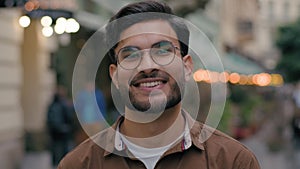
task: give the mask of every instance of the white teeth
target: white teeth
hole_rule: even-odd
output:
[[[156,82],[151,82],[141,83],[140,86],[143,87],[152,87],[162,84],[162,82],[160,81],[154,81]]]

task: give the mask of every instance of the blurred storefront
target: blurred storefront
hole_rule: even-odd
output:
[[[62,2],[46,1],[7,1],[1,1],[0,16],[1,17],[0,24],[1,28],[0,37],[0,48],[1,52],[0,57],[0,111],[0,160],[1,168],[10,169],[18,168],[22,160],[23,156],[24,150],[31,150],[33,151],[45,148],[46,132],[45,124],[46,118],[46,111],[51,98],[55,89],[56,81],[56,73],[51,67],[51,56],[53,52],[57,50],[58,45],[56,36],[46,37],[43,31],[44,27],[40,21],[45,10],[49,10],[50,5],[53,5],[50,10],[63,9],[71,10],[74,6],[75,1],[66,1]],[[30,20],[20,20],[21,15],[28,15]],[[39,8],[38,15],[31,15],[29,13]]]
[[[0,117],[1,121],[0,126],[0,161],[1,167],[9,169],[17,167],[21,161],[24,148],[25,147],[24,140],[33,141],[31,144],[37,149],[42,142],[41,137],[35,137],[35,135],[41,135],[44,133],[45,115],[45,111],[53,91],[55,81],[53,72],[49,69],[50,53],[55,49],[55,42],[50,39],[45,38],[41,33],[41,26],[38,20],[32,20],[30,26],[24,29],[19,26],[18,21],[23,11],[16,8],[10,9],[1,9],[1,19],[0,24],[3,29],[0,34],[1,53],[0,68],[1,80],[0,91],[1,89]]]
[[[24,117],[20,99],[22,91],[23,80],[22,65],[22,52],[21,48],[23,40],[23,32],[22,28],[18,26],[18,18],[20,14],[20,11],[15,9],[0,9],[0,18],[1,16],[0,24],[1,28],[0,35],[0,52],[1,50],[0,59],[0,106],[0,161],[1,167],[10,169],[16,167],[16,162],[20,161],[23,148],[23,143],[22,141],[24,125],[23,118]]]
[[[21,61],[23,69],[23,80],[21,98],[21,104],[23,109],[24,123],[24,128],[26,139],[26,148],[33,149],[37,149],[41,148],[43,141],[44,137],[42,137],[45,130],[46,110],[55,89],[55,85],[56,81],[54,72],[50,69],[50,58],[51,54],[56,48],[56,43],[55,39],[47,38],[42,35],[41,31],[42,27],[38,19],[32,19],[30,26],[24,29],[24,36],[22,48],[22,52]]]
[[[6,0],[0,2],[0,24],[1,28],[0,37],[0,101],[0,168],[11,169],[19,168],[25,151],[35,151],[46,150],[48,139],[46,126],[47,110],[49,104],[55,91],[56,85],[62,85],[67,88],[70,96],[71,91],[73,67],[79,52],[86,41],[96,30],[100,28],[110,13],[111,9],[106,10],[93,0],[84,1],[68,0],[64,1],[56,0]]]

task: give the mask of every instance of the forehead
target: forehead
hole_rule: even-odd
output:
[[[118,47],[129,44],[133,45],[135,45],[130,43],[136,43],[140,45],[152,44],[158,41],[158,40],[162,40],[179,41],[176,39],[178,39],[176,34],[174,30],[167,21],[161,20],[149,20],[151,21],[146,21],[137,23],[129,27],[123,31],[120,35],[120,41]]]

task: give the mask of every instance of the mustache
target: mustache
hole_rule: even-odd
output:
[[[168,81],[170,77],[170,75],[166,72],[159,70],[152,70],[151,72],[147,72],[147,73],[143,71],[140,72],[136,75],[134,77],[131,81],[130,84],[133,85],[131,84],[136,84],[139,80],[149,78],[157,78],[162,79],[166,81]]]

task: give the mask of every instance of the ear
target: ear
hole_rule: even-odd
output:
[[[112,80],[112,81],[116,87],[118,89],[119,89],[117,77],[117,65],[113,64],[110,64],[109,69],[109,73]]]
[[[190,80],[190,79],[192,76],[194,66],[193,63],[192,57],[189,55],[185,55],[187,56],[184,56],[182,60],[183,60],[184,68],[185,79],[186,81]]]

